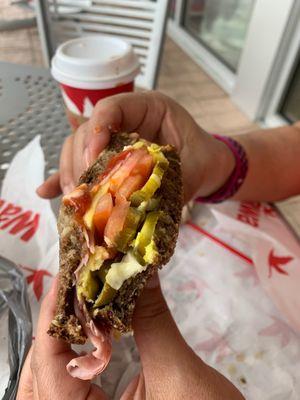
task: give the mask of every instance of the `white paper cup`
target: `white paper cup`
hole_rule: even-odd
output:
[[[52,60],[51,71],[54,78],[59,82],[67,112],[68,119],[74,131],[85,120],[89,118],[95,105],[99,100],[112,95],[120,93],[133,91],[134,87],[134,80],[140,69],[140,65],[131,45],[127,42],[121,39],[107,36],[97,35],[93,36],[88,36],[68,41],[59,46]]]

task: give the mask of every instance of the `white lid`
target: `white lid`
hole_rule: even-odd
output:
[[[132,46],[127,42],[118,38],[107,36],[97,35],[83,37],[65,42],[58,47],[51,63],[51,71],[53,76],[58,82],[73,87],[85,89],[103,89],[110,88],[133,81],[140,69],[138,59],[133,50]]]

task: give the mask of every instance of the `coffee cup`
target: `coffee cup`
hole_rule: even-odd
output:
[[[65,42],[58,47],[51,63],[51,72],[53,77],[59,82],[65,106],[68,119],[74,131],[85,121],[91,116],[94,107],[98,101],[106,97],[125,92],[132,92],[134,89],[134,80],[140,69],[139,61],[130,43],[115,37],[96,35],[82,37]]]

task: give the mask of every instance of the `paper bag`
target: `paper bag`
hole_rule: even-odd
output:
[[[214,207],[213,211],[219,223],[225,230],[233,232],[240,237],[247,241],[248,247],[262,285],[271,298],[293,328],[300,333],[300,313],[295,310],[300,310],[300,298],[299,294],[300,276],[300,244],[298,239],[288,226],[282,219],[279,214],[273,206],[265,203],[232,202],[228,202]]]
[[[270,205],[255,205],[246,212],[248,205],[229,202],[216,207],[196,206],[193,212],[191,221],[181,227],[174,258],[160,273],[163,291],[172,313],[186,341],[202,359],[228,377],[242,392],[248,400],[298,400],[300,391],[300,338],[288,325],[298,326],[293,317],[299,308],[289,314],[290,306],[284,300],[292,286],[284,287],[285,279],[290,279],[298,270],[299,253],[297,243]],[[56,229],[56,219],[52,212],[49,201],[39,199],[35,192],[36,187],[43,181],[44,159],[42,150],[39,144],[39,138],[35,138],[13,160],[3,184],[0,206],[0,254],[17,263],[27,278],[34,329],[36,325],[40,303],[58,269],[58,237]],[[119,342],[114,343],[111,363],[101,376],[103,388],[112,399],[119,400],[123,389],[139,371],[139,356],[132,336],[126,336]],[[0,338],[0,355],[8,342]],[[271,298],[274,290],[281,300],[275,300],[276,308]],[[6,384],[1,375],[0,396]],[[8,360],[1,357],[0,368],[4,368]]]

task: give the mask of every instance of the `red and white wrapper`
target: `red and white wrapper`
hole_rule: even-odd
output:
[[[298,292],[300,283],[300,243],[291,230],[282,219],[274,207],[265,203],[229,202],[214,207],[213,211],[220,225],[229,232],[238,232],[238,236],[248,243],[249,250],[259,278],[262,285],[271,298],[293,328],[300,333],[300,313],[295,310],[300,310],[300,297]]]
[[[221,205],[209,207],[197,204],[192,213],[192,220],[181,227],[176,252],[170,263],[161,272],[162,287],[172,313],[185,339],[200,357],[229,378],[243,393],[248,400],[298,400],[300,391],[300,340],[298,330],[299,299],[298,295],[300,259],[298,243],[272,207],[266,204],[244,204],[228,202]],[[43,181],[44,160],[38,137],[17,154],[11,164],[2,187],[0,207],[0,253],[20,265],[27,279],[35,331],[41,301],[58,269],[58,242],[55,219],[49,202],[38,198],[34,190]],[[128,383],[138,372],[140,367],[138,353],[132,337],[127,336],[114,343],[111,363],[101,376],[102,386],[111,398],[120,399],[122,392]],[[7,314],[0,316],[0,397],[4,390],[8,379],[7,343]],[[82,346],[75,346],[79,352],[83,350]]]

